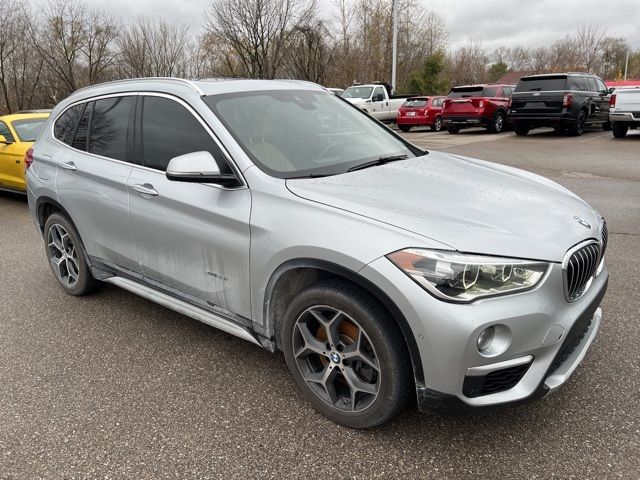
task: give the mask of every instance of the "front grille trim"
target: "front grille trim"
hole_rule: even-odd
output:
[[[574,302],[583,296],[589,288],[595,276],[602,257],[602,244],[595,239],[590,239],[576,245],[569,250],[567,252],[562,263],[564,291],[565,299],[570,303]]]

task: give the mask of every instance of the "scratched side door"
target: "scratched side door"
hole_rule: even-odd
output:
[[[171,181],[166,178],[165,171],[170,159],[176,156],[197,151],[210,151],[224,172],[226,159],[206,124],[186,102],[178,98],[160,94],[145,94],[139,96],[136,118],[136,163],[128,182],[132,226],[142,272],[148,278],[168,288],[177,290],[211,306],[216,306],[245,317],[250,317],[249,266],[250,236],[249,221],[252,195],[246,186],[228,189],[217,185]]]

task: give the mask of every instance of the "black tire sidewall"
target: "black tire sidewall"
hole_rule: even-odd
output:
[[[373,298],[358,288],[341,281],[326,281],[313,286],[299,294],[291,303],[285,315],[280,332],[281,343],[287,365],[296,383],[317,411],[341,425],[356,428],[369,428],[381,425],[396,415],[407,402],[412,388],[412,369],[403,336],[395,322],[377,303]],[[320,398],[310,389],[300,373],[293,355],[292,336],[296,320],[303,311],[314,305],[328,305],[338,309],[355,319],[365,331],[373,344],[380,366],[380,388],[378,396],[371,406],[360,412],[344,412],[328,404]]]
[[[57,282],[64,291],[72,295],[83,295],[92,291],[95,287],[96,282],[92,275],[86,260],[86,252],[83,244],[77,231],[71,222],[65,216],[58,213],[54,213],[47,218],[44,229],[45,253],[48,263]],[[75,248],[79,250],[77,258],[78,262],[79,274],[78,280],[74,287],[70,288],[62,284],[58,279],[52,268],[49,255],[49,249],[47,245],[48,234],[51,226],[55,224],[61,225],[66,230],[72,241]]]

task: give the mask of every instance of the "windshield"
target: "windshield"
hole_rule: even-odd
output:
[[[33,119],[15,120],[12,124],[21,142],[34,142],[42,129],[47,118],[35,118]]]
[[[403,107],[412,108],[426,107],[428,99],[410,99],[406,101],[405,102],[403,106]]]
[[[367,87],[353,86],[348,88],[340,95],[344,98],[352,98],[369,99],[371,95],[373,88],[371,87]]]
[[[368,115],[332,94],[327,92],[282,90],[271,90],[207,96],[204,100],[258,167],[275,177],[283,178],[344,173],[351,167],[383,157],[402,155],[412,157],[422,153],[417,149],[411,151],[410,146],[384,126],[371,119]]]

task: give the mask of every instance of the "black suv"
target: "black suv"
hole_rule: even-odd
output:
[[[578,73],[565,73],[561,74],[545,74],[522,77],[513,94],[508,114],[517,135],[525,135],[532,129],[538,127],[553,127],[557,133],[579,136],[587,125],[602,124],[603,130],[610,130],[609,115],[609,104],[610,92],[600,78],[592,74]]]

